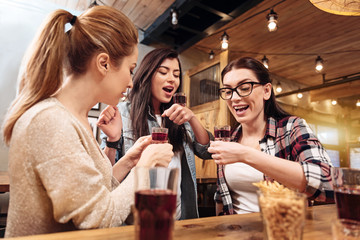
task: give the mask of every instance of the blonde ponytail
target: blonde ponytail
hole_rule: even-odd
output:
[[[11,105],[6,116],[2,129],[3,129],[3,136],[5,144],[9,144],[13,129],[16,122],[24,112],[40,101],[49,97],[56,93],[62,84],[63,78],[63,63],[67,50],[69,41],[65,33],[65,24],[72,19],[72,14],[64,10],[57,10],[50,15],[38,36],[31,46],[29,53],[29,58],[24,72],[20,80],[19,87],[19,93]]]

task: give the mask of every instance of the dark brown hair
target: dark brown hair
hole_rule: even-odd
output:
[[[262,63],[255,59],[250,57],[244,57],[232,61],[222,70],[221,75],[222,81],[223,81],[225,74],[233,70],[238,69],[242,69],[240,68],[247,69],[253,71],[260,83],[263,84],[272,83],[269,73],[268,69],[264,67]],[[280,107],[275,98],[275,95],[273,89],[271,91],[271,96],[265,103],[264,111],[266,117],[272,117],[278,120],[291,115]]]
[[[155,113],[152,104],[151,83],[154,75],[165,59],[177,59],[179,64],[180,74],[179,76],[180,80],[180,84],[177,90],[178,92],[181,88],[182,78],[182,73],[180,61],[177,52],[174,50],[166,48],[161,48],[150,51],[142,60],[133,78],[133,87],[129,94],[129,100],[131,103],[130,117],[132,122],[132,127],[135,139],[137,139],[142,136],[150,134],[150,131],[148,125],[149,111],[155,117]],[[163,118],[164,124],[169,130],[168,135],[169,141],[173,146],[175,152],[181,149],[183,140],[186,135],[185,129],[183,125],[177,125],[167,118]],[[172,106],[173,101],[172,100],[168,103],[161,103],[160,108],[161,113]]]

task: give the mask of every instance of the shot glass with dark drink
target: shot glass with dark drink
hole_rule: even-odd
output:
[[[177,92],[179,93],[175,93],[173,96],[173,102],[178,104],[182,106],[186,106],[186,97],[185,93],[181,92]]]
[[[168,141],[168,128],[157,127],[153,127],[152,130],[152,143],[167,143]]]
[[[214,128],[214,132],[215,140],[220,141],[224,141],[229,142],[230,140],[230,135],[231,127],[228,125],[224,125],[220,126],[215,126]]]
[[[139,167],[135,167],[135,205],[134,212],[135,222],[136,240],[172,240],[176,209],[177,204],[176,199],[178,180],[178,169],[174,168],[173,169],[160,167],[151,168]]]
[[[342,168],[338,167],[336,168],[332,168],[331,174],[332,178],[332,182],[334,187],[335,200],[337,208],[338,218],[343,219],[354,220],[360,222],[360,169]]]

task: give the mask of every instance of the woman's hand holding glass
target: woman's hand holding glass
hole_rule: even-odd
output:
[[[142,153],[139,161],[136,166],[141,167],[167,167],[171,160],[174,155],[173,150],[172,152],[173,147],[171,144],[167,143],[163,143],[161,144],[151,144],[146,147]],[[149,136],[150,138],[150,142],[151,140],[151,136]]]
[[[186,122],[188,122],[195,116],[193,112],[188,108],[184,106],[182,106],[178,104],[173,104],[169,109],[165,110],[161,116],[163,117],[167,117],[172,121],[178,125],[180,125]]]
[[[212,157],[217,165],[218,164],[224,165],[238,162],[242,162],[245,158],[245,154],[250,151],[255,149],[245,146],[236,142],[213,141],[212,141],[211,141],[209,149],[208,147],[208,152],[212,154]]]

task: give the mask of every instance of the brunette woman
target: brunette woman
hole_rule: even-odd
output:
[[[157,127],[162,126],[168,128],[168,139],[174,150],[174,156],[168,166],[174,168],[177,167],[180,171],[180,182],[178,190],[178,195],[176,219],[198,218],[196,182],[196,175],[194,154],[204,159],[210,158],[207,148],[212,135],[206,131],[194,114],[188,107],[173,103],[172,97],[180,88],[182,77],[182,72],[179,58],[177,52],[173,50],[164,48],[160,48],[152,51],[145,56],[134,76],[134,85],[129,94],[129,101],[121,103],[116,107],[109,106],[101,115],[99,121],[99,126],[107,136],[103,137],[103,146],[106,145],[105,151],[113,162],[127,152],[136,140],[142,136],[150,134],[152,127]],[[129,171],[132,166],[128,166],[125,170]]]
[[[226,101],[229,109],[239,125],[232,133],[232,142],[222,142],[218,141],[212,142],[209,148],[213,158],[218,165],[218,188],[215,197],[218,214],[246,213],[259,211],[256,193],[257,188],[252,184],[264,179],[275,180],[290,188],[306,193],[309,199],[333,202],[333,195],[330,171],[331,163],[328,155],[307,124],[305,120],[287,113],[276,102],[268,70],[258,61],[252,58],[247,57],[231,61],[221,72],[223,87],[219,89],[220,97]]]

